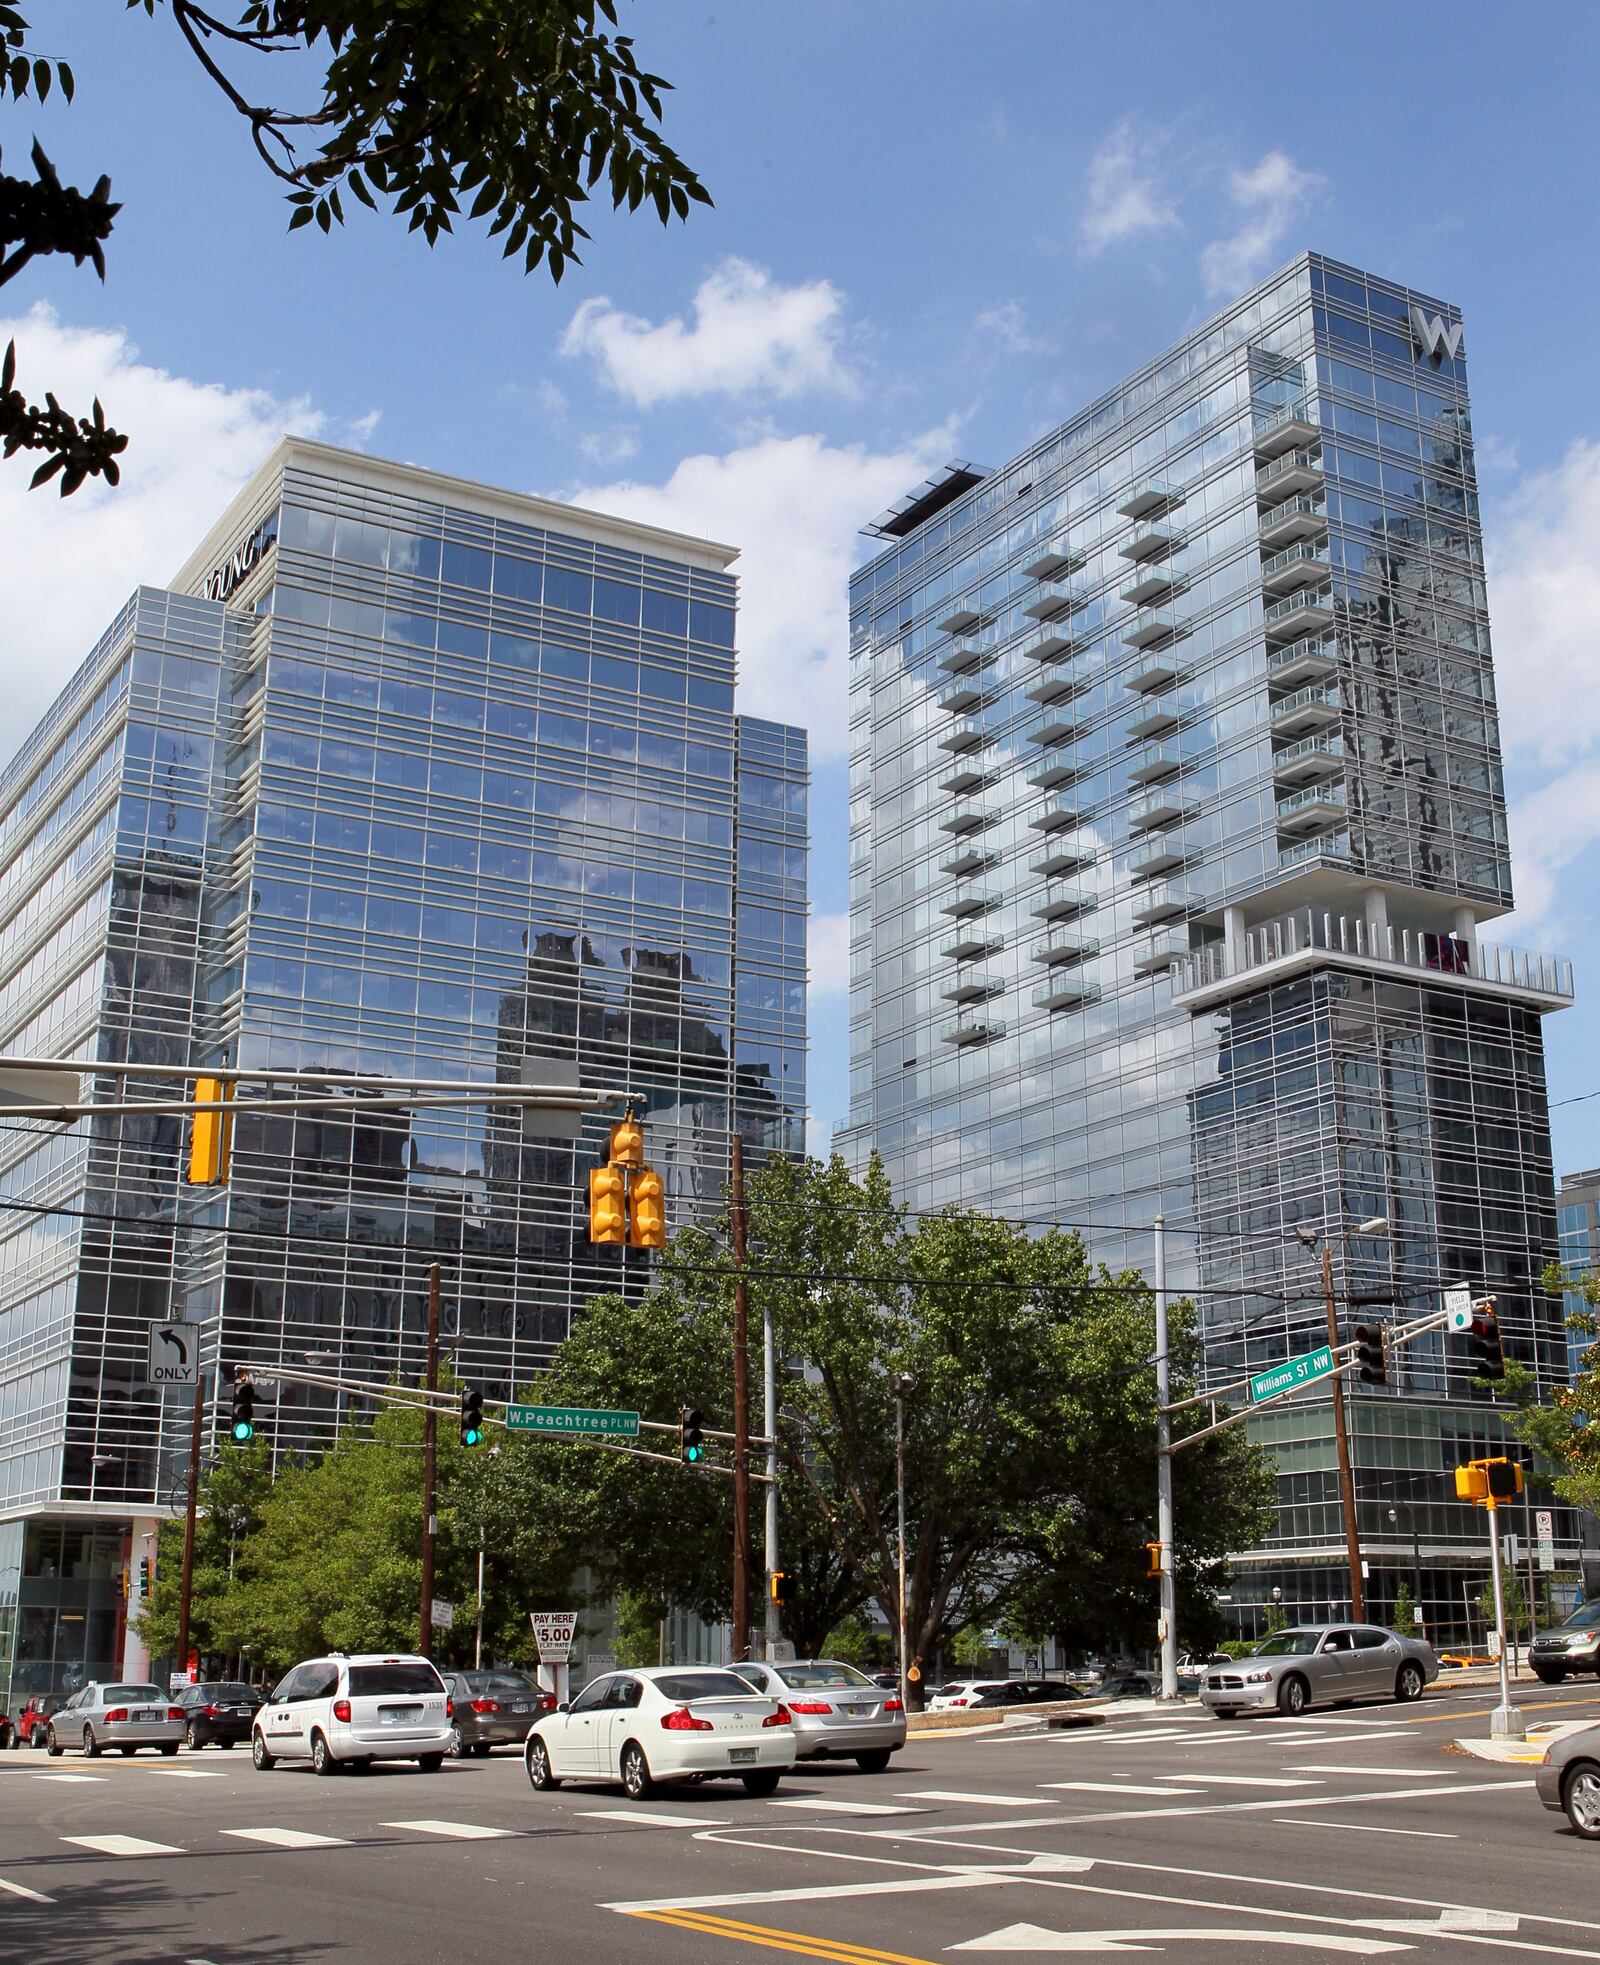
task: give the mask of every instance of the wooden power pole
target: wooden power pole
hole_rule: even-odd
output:
[[[432,1645],[433,1600],[437,1527],[436,1500],[436,1449],[437,1415],[430,1395],[424,1419],[424,1484],[423,1531],[418,1651],[421,1656],[430,1656]],[[427,1327],[426,1387],[431,1396],[437,1389],[440,1301],[440,1268],[436,1262],[429,1267]]]
[[[748,1305],[746,1277],[746,1233],[742,1139],[736,1122],[731,1144],[731,1192],[732,1232],[735,1276],[733,1352],[734,1438],[734,1513],[732,1623],[732,1652],[735,1663],[748,1657],[750,1638],[749,1577],[750,1573],[749,1386]]]

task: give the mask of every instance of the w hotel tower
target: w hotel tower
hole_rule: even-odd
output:
[[[1448,303],[1307,254],[998,471],[953,463],[867,527],[883,547],[851,582],[852,1091],[839,1148],[857,1162],[876,1147],[905,1202],[921,1210],[960,1200],[1029,1222],[1080,1225],[1097,1257],[1151,1271],[1153,1218],[1168,1219],[1171,1281],[1197,1301],[1210,1384],[1230,1384],[1326,1340],[1319,1243],[1329,1244],[1345,1336],[1354,1322],[1436,1308],[1452,1284],[1496,1297],[1508,1352],[1552,1386],[1566,1374],[1561,1308],[1538,1283],[1557,1246],[1541,1018],[1572,1000],[1568,963],[1494,945],[1486,932],[1512,896],[1462,318]],[[1422,1602],[1430,1635],[1462,1630],[1463,1586],[1482,1587],[1481,1519],[1455,1500],[1447,1469],[1502,1444],[1502,1422],[1461,1340],[1434,1336],[1395,1355],[1386,1388],[1354,1388],[1352,1441],[1369,1613],[1387,1619],[1402,1585]],[[1350,1600],[1329,1400],[1302,1397],[1251,1422],[1279,1470],[1276,1531],[1237,1562],[1232,1603],[1246,1633],[1275,1589],[1291,1613],[1327,1615]],[[1556,1512],[1558,1567],[1577,1564],[1571,1518]]]

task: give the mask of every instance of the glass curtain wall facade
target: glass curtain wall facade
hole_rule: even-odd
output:
[[[804,732],[734,714],[736,594],[728,549],[293,442],[240,495],[170,590],[141,589],[0,781],[0,1041],[6,1053],[129,1059],[191,1071],[204,1064],[570,1085],[631,1095],[666,1187],[669,1229],[720,1205],[733,1123],[754,1154],[803,1148],[807,770]],[[529,1381],[594,1292],[645,1287],[649,1256],[588,1244],[586,1176],[620,1107],[563,1139],[510,1106],[372,1112],[239,1116],[227,1189],[183,1187],[184,1123],[174,1118],[8,1128],[0,1148],[0,1202],[62,1205],[69,1214],[0,1213],[0,1699],[138,1660],[123,1586],[159,1516],[181,1501],[189,1400],[144,1383],[149,1324],[180,1314],[204,1324],[206,1372],[328,1359],[354,1379],[420,1369],[428,1264],[442,1265],[444,1350],[493,1398]],[[276,1455],[317,1450],[350,1418],[335,1396],[286,1386],[256,1416]],[[76,1578],[93,1641],[73,1625]]]
[[[1489,945],[1478,928],[1511,906],[1511,884],[1462,330],[1448,304],[1308,254],[999,471],[955,463],[867,527],[884,545],[851,586],[852,1102],[840,1150],[881,1153],[902,1200],[921,1210],[955,1202],[1081,1227],[1096,1256],[1150,1270],[1154,1215],[1168,1219],[1170,1279],[1199,1305],[1210,1384],[1223,1385],[1323,1341],[1320,1263],[1294,1230],[1331,1234],[1338,1300],[1396,1319],[1458,1281],[1496,1295],[1510,1354],[1554,1385],[1567,1369],[1559,1313],[1537,1283],[1556,1237],[1540,1018],[1572,998],[1569,964]],[[1462,1631],[1462,1581],[1482,1582],[1480,1518],[1454,1501],[1449,1474],[1467,1441],[1503,1439],[1462,1348],[1435,1338],[1399,1354],[1389,1387],[1353,1395],[1358,1508],[1373,1611],[1387,1616],[1402,1583],[1421,1595],[1430,1632]],[[1281,1511],[1271,1538],[1236,1561],[1234,1614],[1248,1632],[1276,1586],[1289,1610],[1321,1615],[1349,1600],[1328,1403],[1302,1398],[1251,1422],[1278,1462]],[[1346,1225],[1382,1215],[1383,1236],[1347,1240]]]

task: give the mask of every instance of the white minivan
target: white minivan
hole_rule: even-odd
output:
[[[286,1675],[254,1717],[251,1740],[254,1766],[268,1772],[278,1760],[309,1759],[317,1775],[330,1775],[345,1767],[363,1769],[376,1760],[415,1760],[423,1771],[437,1771],[451,1744],[452,1701],[434,1664],[420,1656],[365,1654],[350,1656],[332,1654],[298,1664]]]

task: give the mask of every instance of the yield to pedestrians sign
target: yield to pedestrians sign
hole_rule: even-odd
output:
[[[201,1381],[200,1353],[201,1326],[196,1322],[178,1321],[151,1326],[149,1333],[147,1364],[147,1381],[154,1385],[195,1385]]]

